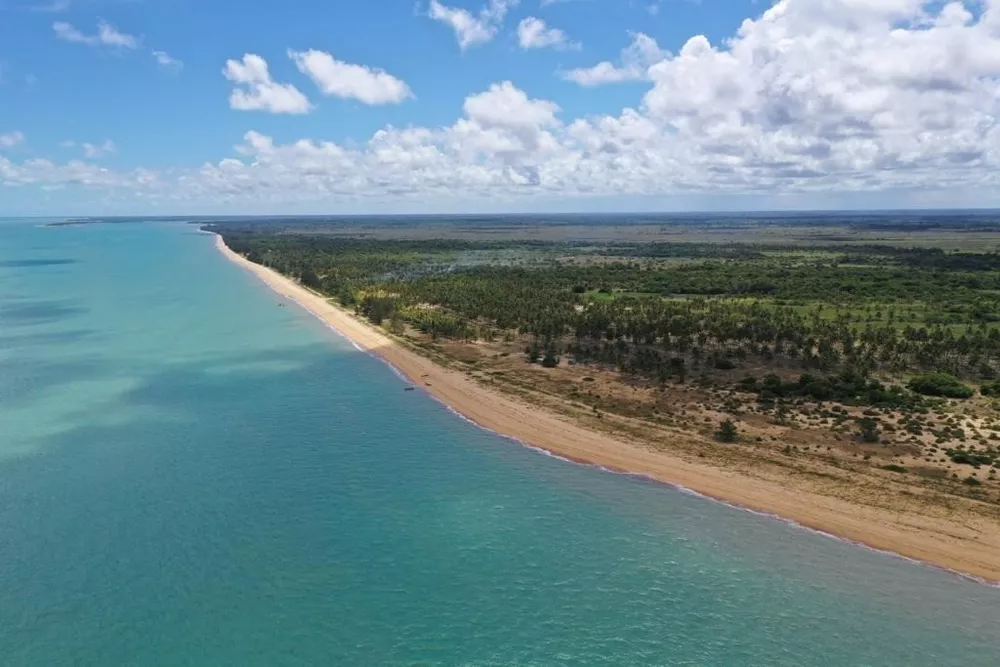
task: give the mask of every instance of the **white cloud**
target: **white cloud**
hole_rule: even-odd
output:
[[[154,50],[150,53],[159,66],[165,70],[173,72],[179,72],[183,67],[183,62],[169,55],[167,52],[159,50]]]
[[[519,23],[517,31],[520,46],[524,49],[540,49],[549,47],[559,49],[579,48],[579,44],[570,42],[565,32],[559,29],[548,27],[544,20],[534,17],[527,17]]]
[[[475,15],[463,8],[446,6],[437,0],[431,0],[429,7],[429,17],[450,26],[455,33],[459,45],[462,50],[491,41],[496,35],[508,12],[519,4],[519,0],[492,0]]]
[[[0,149],[5,149],[14,147],[24,142],[25,138],[23,133],[19,131],[12,131],[0,135]]]
[[[274,113],[301,114],[308,113],[312,107],[307,97],[291,84],[281,84],[272,80],[266,61],[258,55],[246,53],[241,60],[229,59],[223,72],[224,76],[236,85],[229,98],[230,108],[237,110],[254,110]]]
[[[563,74],[563,78],[587,87],[613,83],[648,80],[648,67],[670,56],[668,52],[661,50],[654,39],[642,33],[637,33],[632,36],[632,43],[622,51],[619,66],[606,60],[588,68],[573,69]]]
[[[34,159],[18,164],[0,157],[0,184],[73,184],[129,190],[151,200],[188,205],[220,203],[233,209],[258,210],[297,206],[310,209],[443,207],[456,200],[479,209],[516,202],[523,209],[538,201],[579,201],[591,197],[699,197],[723,207],[728,197],[758,197],[763,206],[783,195],[833,203],[840,197],[890,193],[895,204],[932,201],[938,205],[1000,204],[1000,0],[991,0],[976,12],[959,3],[907,0],[782,0],[717,45],[696,34],[674,55],[637,36],[615,68],[650,83],[640,100],[618,114],[566,118],[554,101],[532,97],[508,81],[468,96],[454,123],[431,127],[383,128],[366,141],[339,143],[306,138],[285,143],[251,131],[233,152],[198,168],[138,173],[109,171],[85,162],[60,165]],[[248,96],[273,83],[262,60],[250,55],[227,66],[227,74]]]
[[[57,38],[66,41],[85,44],[92,46],[105,46],[122,49],[133,49],[137,48],[139,41],[136,37],[119,31],[113,26],[103,20],[98,22],[98,32],[94,35],[86,35],[67,22],[56,22],[52,26]]]
[[[117,149],[116,145],[110,139],[106,139],[100,144],[82,143],[81,147],[86,158],[93,159],[103,157],[109,154],[115,153]]]
[[[365,104],[372,105],[397,104],[413,97],[412,91],[406,83],[382,70],[336,60],[331,54],[316,49],[302,52],[289,51],[289,55],[300,71],[310,77],[324,94],[347,99],[355,99]]]
[[[72,160],[63,164],[58,164],[49,160],[36,158],[18,164],[0,156],[0,184],[9,187],[36,186],[45,189],[52,189],[70,185],[74,185],[104,190],[115,189],[122,189],[138,193],[150,194],[160,181],[160,176],[149,170],[140,168],[129,172],[117,172],[108,168],[78,160]]]
[[[557,125],[555,114],[560,108],[551,101],[529,99],[525,93],[517,88],[509,81],[498,84],[494,84],[485,92],[469,96],[465,101],[463,107],[467,117],[485,127],[532,128]]]

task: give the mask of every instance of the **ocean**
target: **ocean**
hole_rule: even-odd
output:
[[[0,665],[201,666],[240,665],[995,665],[1000,663],[1000,590],[940,570],[854,545],[655,483],[558,460],[481,430],[419,391],[410,392],[392,371],[219,255],[210,236],[180,222],[43,228],[37,221],[0,221]]]

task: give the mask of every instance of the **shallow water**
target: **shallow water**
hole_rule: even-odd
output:
[[[994,665],[1000,663],[1000,591],[928,567],[874,552],[652,483],[559,461],[478,429],[419,392],[407,392],[394,374],[217,254],[211,238],[186,225],[110,225],[54,228],[0,222],[0,665],[565,665],[602,664],[741,665]]]

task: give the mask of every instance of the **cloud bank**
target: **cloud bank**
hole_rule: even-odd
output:
[[[971,4],[914,0],[782,0],[718,45],[697,34],[671,54],[643,35],[635,35],[619,61],[564,75],[585,87],[624,81],[640,82],[636,103],[617,114],[567,118],[554,101],[529,96],[512,82],[503,80],[467,97],[453,124],[437,127],[386,127],[361,143],[342,144],[310,138],[284,143],[250,130],[228,156],[194,169],[113,171],[83,162],[59,164],[37,159],[16,163],[0,155],[0,180],[5,185],[80,185],[121,190],[150,201],[223,202],[250,207],[256,202],[313,204],[316,210],[349,202],[446,202],[457,197],[483,202],[619,196],[825,194],[897,191],[922,194],[955,192],[995,193],[1000,165],[1000,0]],[[293,54],[296,64],[327,94],[353,98],[369,104],[392,103],[408,98],[406,84],[383,72],[338,61],[315,51]],[[273,81],[262,58],[249,54],[226,63],[225,74],[236,86],[229,101],[233,107],[294,114],[310,110],[309,100],[293,86]]]

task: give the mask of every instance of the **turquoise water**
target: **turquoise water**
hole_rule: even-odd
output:
[[[0,664],[7,665],[839,665],[995,665],[1000,663],[1000,591],[933,569],[840,542],[655,484],[562,462],[479,430],[420,393],[407,391],[389,368],[359,351],[218,255],[210,238],[187,226],[159,224],[48,228],[0,222]]]

